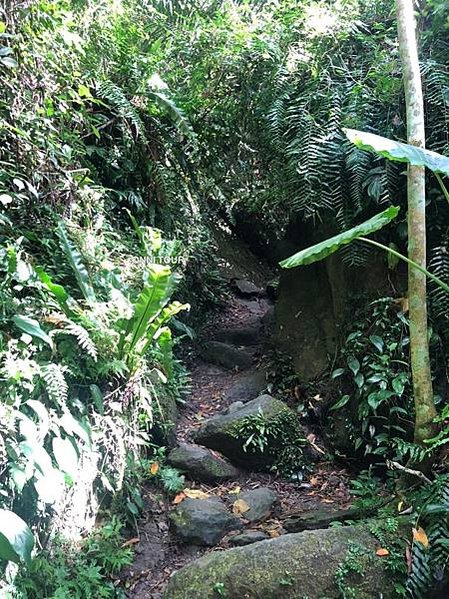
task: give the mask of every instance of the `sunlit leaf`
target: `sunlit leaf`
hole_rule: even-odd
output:
[[[27,525],[18,515],[11,511],[0,508],[0,559],[2,559],[19,563],[23,560],[28,566],[31,562],[31,554],[34,544],[34,538],[33,534]]]
[[[348,244],[359,238],[373,233],[386,225],[396,218],[399,212],[399,207],[392,206],[363,223],[348,230],[298,252],[290,257],[280,262],[280,267],[288,269],[293,268],[298,266],[310,264],[323,259],[331,255],[343,246]]]
[[[373,134],[351,129],[345,129],[346,137],[360,149],[372,151],[381,156],[393,161],[404,162],[416,166],[423,166],[428,168],[434,172],[444,174],[449,176],[449,158],[435,152],[404,143],[399,142],[380,136]]]

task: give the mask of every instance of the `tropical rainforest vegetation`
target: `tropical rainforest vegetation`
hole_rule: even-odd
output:
[[[364,514],[387,523],[372,532],[388,562],[394,597],[427,598],[447,584],[449,548],[448,420],[449,193],[444,180],[449,174],[449,6],[447,0],[430,0],[415,7],[417,46],[407,46],[404,14],[413,15],[413,2],[374,0],[0,0],[0,554],[0,596],[13,599],[136,597],[122,572],[132,567],[141,519],[148,508],[147,489],[167,505],[204,499],[204,491],[186,488],[185,471],[166,458],[176,442],[176,413],[188,409],[196,365],[208,339],[210,323],[223,317],[235,298],[223,266],[234,268],[247,250],[265,268],[268,297],[274,301],[275,322],[258,363],[268,364],[267,391],[294,409],[298,423],[284,413],[271,422],[261,408],[232,430],[233,437],[243,437],[243,455],[269,453],[272,474],[302,489],[321,467],[306,456],[317,449],[329,468],[348,468],[353,498]],[[295,350],[285,350],[278,301],[300,321],[303,307],[289,297],[288,277],[324,259],[310,277],[332,287],[335,340],[318,375],[295,370]],[[350,579],[363,571],[359,550],[351,545],[334,578],[336,598],[365,598]],[[387,546],[387,536],[405,525],[413,535],[401,546]],[[417,88],[422,89],[421,141],[412,126]],[[281,573],[279,597],[296,597],[291,571]],[[224,578],[210,584],[210,597],[231,597]],[[319,296],[309,298],[318,321],[324,322]],[[408,61],[414,50],[420,56],[414,72]],[[314,334],[300,338],[304,346],[316,344]],[[300,432],[311,424],[313,435]]]

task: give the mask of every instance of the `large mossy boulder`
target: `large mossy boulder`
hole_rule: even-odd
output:
[[[391,556],[379,557],[375,552],[382,547],[369,530],[369,525],[360,525],[290,534],[246,546],[213,553],[204,556],[175,573],[170,580],[164,594],[164,599],[213,599],[217,598],[216,585],[220,584],[220,595],[231,598],[268,599],[340,599],[343,591],[350,592],[358,599],[394,599],[394,583],[388,567]]]
[[[220,482],[234,478],[239,475],[238,469],[222,457],[214,453],[207,448],[192,444],[180,443],[180,445],[171,451],[167,458],[169,464],[185,472],[190,479],[203,482]]]
[[[218,543],[228,531],[241,529],[243,525],[241,520],[229,512],[223,501],[216,497],[211,497],[207,499],[193,499],[189,498],[185,499],[173,509],[169,515],[171,529],[178,538],[184,542],[189,544],[212,546]]]
[[[203,423],[197,431],[193,434],[195,442],[205,446],[219,451],[235,463],[247,469],[258,470],[266,470],[274,464],[277,458],[277,452],[283,439],[279,432],[297,422],[296,414],[284,403],[265,394],[226,414],[217,415]],[[263,419],[265,430],[269,432],[265,435],[266,443],[262,451],[254,444],[245,446],[251,433],[259,434],[257,422]],[[273,431],[272,435],[269,431]]]

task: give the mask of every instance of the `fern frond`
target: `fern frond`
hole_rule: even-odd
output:
[[[66,319],[65,321],[65,327],[62,329],[56,329],[52,332],[54,335],[59,334],[65,334],[74,336],[77,340],[78,343],[94,361],[97,361],[98,355],[97,349],[88,332],[84,327],[70,320]]]
[[[65,378],[63,366],[53,363],[49,363],[41,368],[42,377],[46,384],[46,390],[50,400],[59,406],[64,406],[68,397],[68,386]]]

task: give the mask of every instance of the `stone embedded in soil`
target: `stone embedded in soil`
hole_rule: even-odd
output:
[[[214,334],[214,338],[218,341],[239,346],[248,346],[257,345],[261,340],[262,326],[260,320],[259,322],[240,327],[221,329]]]
[[[361,511],[354,508],[350,509],[337,509],[331,506],[327,507],[323,506],[315,509],[298,514],[289,518],[284,521],[283,526],[287,532],[291,533],[300,532],[306,530],[312,530],[321,529],[329,527],[332,522],[342,522],[348,520],[354,520],[361,517]]]
[[[239,436],[239,427],[248,417],[257,416],[262,412],[267,423],[285,416],[290,419],[296,419],[296,415],[285,403],[265,394],[247,403],[242,407],[227,414],[220,414],[202,423],[198,430],[193,433],[193,437],[196,442],[212,449],[218,450],[232,461],[246,469],[265,470],[272,466],[276,458],[273,450],[277,445],[278,440],[274,437],[268,437],[268,444],[263,452],[253,447],[248,447],[245,452],[244,445],[247,440],[246,436]]]
[[[230,370],[236,369],[245,369],[251,367],[253,359],[250,353],[219,341],[209,341],[211,342],[204,343],[201,354],[203,359],[208,362],[218,365]]]
[[[254,522],[266,519],[271,515],[279,503],[278,495],[271,489],[266,487],[261,487],[239,493],[236,498],[245,502],[251,508],[247,511],[242,513],[242,517],[250,522]]]
[[[180,445],[169,453],[167,460],[169,464],[185,472],[189,478],[202,482],[219,482],[235,478],[239,475],[238,469],[222,457],[214,454],[207,448],[192,444],[180,443]]]
[[[262,371],[255,371],[257,372],[247,374],[242,377],[232,385],[228,391],[224,395],[224,400],[229,403],[232,403],[238,401],[247,402],[259,396],[265,389],[267,385],[266,374]]]
[[[235,290],[240,296],[250,298],[259,296],[264,294],[264,290],[258,287],[253,283],[247,280],[241,279],[237,279],[232,282],[232,285]]]
[[[243,546],[247,545],[264,540],[269,538],[267,534],[262,531],[256,531],[248,530],[243,532],[236,535],[229,539],[230,544],[238,546]]]
[[[358,562],[363,573],[350,572],[346,581],[347,585],[354,589],[357,599],[373,599],[378,597],[393,599],[395,591],[388,568],[388,558],[376,556],[376,552],[381,546],[378,541],[369,531],[369,523],[361,525],[326,529],[285,535],[246,546],[210,553],[181,569],[172,576],[164,593],[164,599],[190,599],[194,597],[205,599],[216,599],[215,585],[218,581],[222,584],[223,596],[232,598],[255,597],[259,599],[271,599],[277,597],[284,599],[299,599],[305,597],[309,599],[338,599],[342,596],[335,576],[347,558],[349,549],[355,545],[358,549]],[[387,538],[386,545],[392,540]],[[396,540],[400,534],[395,533]]]
[[[210,546],[216,545],[227,532],[241,529],[243,525],[241,520],[228,511],[223,501],[216,497],[211,497],[207,499],[193,499],[189,498],[185,499],[174,508],[169,514],[169,518],[172,531],[184,542],[192,544]]]

